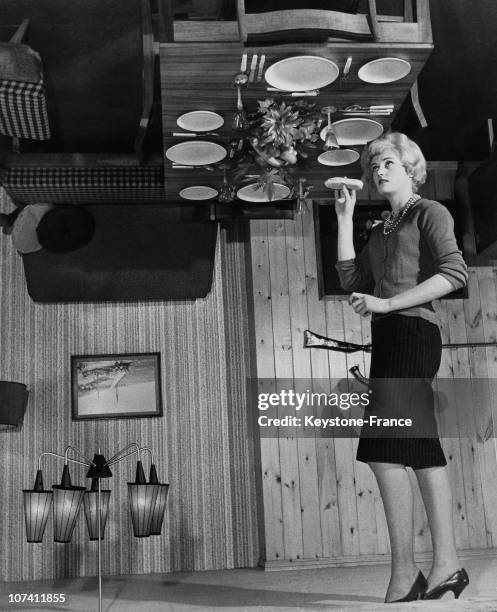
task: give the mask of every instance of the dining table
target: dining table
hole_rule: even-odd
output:
[[[331,105],[336,110],[330,117],[334,124],[355,119],[375,121],[379,132],[389,131],[401,106],[409,95],[433,48],[433,44],[335,41],[247,45],[232,41],[192,41],[160,43],[160,68],[166,201],[181,199],[187,187],[204,186],[212,188],[211,195],[220,190],[226,172],[219,164],[192,166],[171,161],[171,148],[181,143],[196,141],[214,142],[225,149],[227,160],[232,153],[231,148],[245,138],[242,131],[233,129],[233,118],[237,108],[237,91],[233,79],[244,68],[249,82],[241,88],[243,106],[248,114],[257,111],[258,102],[267,98],[276,98],[290,103],[303,99],[313,104],[318,112]],[[295,91],[277,91],[267,79],[273,65],[282,60],[301,57],[323,58],[334,63],[338,72],[333,82],[301,95],[298,82],[308,83],[304,74],[295,73]],[[360,179],[361,171],[359,159],[347,165],[325,165],[318,160],[324,149],[324,142],[319,138],[302,167],[296,169],[299,176],[305,179],[307,186],[312,186],[311,197],[315,199],[330,199],[331,192],[324,182],[331,177],[342,176]],[[365,79],[361,68],[383,58],[392,58],[407,67],[403,74],[388,82],[371,82]],[[208,134],[189,130],[180,118],[193,111],[208,111],[221,117]],[[355,141],[338,142],[341,147],[360,153],[366,141],[359,136]],[[376,112],[374,107],[390,107],[390,113]],[[355,115],[349,109],[355,105],[359,107]],[[323,128],[327,123],[327,116],[323,113]],[[358,193],[359,200],[367,190]],[[236,184],[235,194],[242,185]]]

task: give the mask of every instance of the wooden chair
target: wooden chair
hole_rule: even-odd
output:
[[[376,14],[376,3],[362,0],[363,6],[369,8],[369,15],[363,14],[355,15],[324,10],[326,21],[333,20],[332,29],[343,29],[346,37],[352,32],[351,37],[383,43],[422,44],[432,44],[429,0],[404,0],[404,14],[392,15]],[[157,0],[162,20],[161,42],[234,42],[240,40],[240,30],[237,22],[228,20],[224,21],[209,20],[195,21],[174,18],[172,0]],[[242,16],[243,25],[260,19],[261,14],[246,15],[243,9]],[[317,31],[324,31],[319,22]],[[281,30],[281,25],[277,24],[276,31]],[[278,11],[279,15],[286,11]],[[306,9],[306,14],[312,11]],[[275,14],[271,19],[276,20]]]
[[[375,41],[379,38],[376,0],[368,0],[368,15],[344,13],[331,10],[305,9],[280,10],[261,13],[246,13],[245,6],[245,0],[237,0],[237,12],[240,41],[246,44],[249,39],[254,41],[262,37],[266,39],[272,35],[281,36],[282,32],[289,33],[291,37],[298,31],[305,31],[326,37],[330,36],[350,39]]]

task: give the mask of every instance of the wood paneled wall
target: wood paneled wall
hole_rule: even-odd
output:
[[[266,568],[357,563],[385,560],[389,547],[385,516],[376,483],[368,466],[355,460],[357,439],[294,436],[280,429],[280,437],[260,439],[264,538],[264,564]],[[271,391],[271,379],[295,379],[296,386],[310,380],[347,377],[348,369],[355,364],[368,373],[370,355],[358,353],[348,354],[303,348],[303,331],[308,329],[333,338],[366,344],[370,338],[369,321],[355,314],[343,299],[319,300],[318,294],[313,215],[311,210],[294,221],[251,221],[251,250],[257,377],[265,379],[258,391]],[[460,423],[472,423],[473,436],[443,440],[453,487],[457,542],[460,549],[485,549],[497,546],[497,520],[495,514],[497,499],[497,470],[495,438],[483,443],[476,440],[476,428],[484,416],[474,414],[472,405],[460,404],[452,407]],[[497,270],[490,267],[470,269],[469,299],[437,302],[444,342],[497,339]],[[497,348],[444,349],[440,377],[496,377]],[[455,164],[433,163],[422,195],[435,199],[453,198]],[[425,513],[418,493],[415,508],[416,551],[421,554],[431,551],[430,536]]]
[[[60,452],[70,443],[91,457],[99,446],[107,458],[131,441],[150,447],[155,455],[160,478],[171,484],[163,536],[137,540],[132,535],[125,482],[134,478],[134,461],[122,462],[113,469],[111,505],[103,553],[103,572],[108,575],[256,566],[259,556],[252,441],[247,432],[245,379],[250,370],[248,339],[244,235],[238,235],[236,226],[230,234],[222,230],[217,247],[213,285],[208,297],[193,302],[34,304],[27,294],[20,256],[13,250],[11,238],[0,235],[0,379],[24,382],[31,391],[22,431],[0,433],[0,576],[4,581],[94,575],[96,571],[96,547],[87,537],[83,511],[70,545],[54,544],[49,523],[43,544],[25,543],[21,489],[33,487],[39,452],[50,450]],[[70,401],[70,355],[151,351],[161,352],[164,416],[160,418],[72,422]],[[43,465],[45,488],[60,480],[62,465],[48,458]],[[74,484],[87,484],[82,466],[71,467]],[[0,194],[0,211],[13,209],[4,193]]]

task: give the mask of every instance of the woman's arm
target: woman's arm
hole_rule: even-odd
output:
[[[356,191],[351,192],[343,185],[341,196],[339,191],[335,190],[335,211],[337,216],[338,226],[338,236],[337,253],[339,262],[355,258],[355,251],[353,243],[353,213],[356,201]]]
[[[454,287],[450,281],[440,274],[436,274],[414,287],[396,295],[390,298],[378,298],[371,295],[354,292],[349,298],[349,302],[357,313],[365,316],[371,313],[379,313],[384,314],[417,306],[442,297],[454,291]]]
[[[353,242],[353,213],[356,201],[356,195],[355,191],[349,191],[344,185],[341,196],[339,191],[335,190],[335,208],[338,224],[337,255],[337,260],[336,267],[342,288],[348,291],[351,291],[365,287],[372,281],[372,274],[369,259],[369,253],[367,244],[356,259],[356,255]]]

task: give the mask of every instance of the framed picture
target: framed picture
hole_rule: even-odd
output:
[[[77,420],[104,418],[149,417],[162,416],[160,353],[137,353],[133,354],[85,355],[71,356],[72,419]]]

